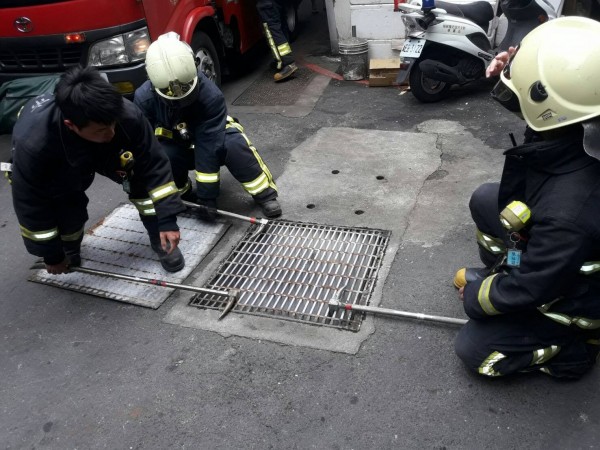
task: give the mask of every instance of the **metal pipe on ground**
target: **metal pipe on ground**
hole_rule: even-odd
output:
[[[467,323],[467,320],[455,318],[419,313],[414,313],[391,309],[369,306],[357,305],[341,302],[334,298],[328,301],[329,306],[334,312],[340,309],[351,311],[367,312],[370,313],[395,317],[410,318],[419,320],[458,325],[463,325]]]
[[[206,206],[183,200],[182,199],[182,203],[186,206],[195,209],[202,209],[211,212],[215,212],[220,215],[227,217],[233,218],[249,222],[253,224],[261,224],[253,234],[253,237],[261,233],[269,223],[269,219],[245,216],[230,212],[222,210],[211,208]]]
[[[69,271],[83,273],[93,275],[100,276],[156,286],[185,290],[203,294],[216,295],[227,297],[227,301],[223,310],[218,320],[220,320],[231,311],[237,302],[240,294],[238,290],[223,291],[198,287],[184,284],[174,283],[162,280],[126,275],[101,270],[88,268],[77,266],[69,267]],[[35,264],[30,268],[33,270],[44,269],[45,265],[40,262]]]

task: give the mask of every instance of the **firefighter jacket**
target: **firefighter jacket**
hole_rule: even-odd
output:
[[[13,171],[12,178],[13,203],[27,250],[32,254],[43,257],[47,261],[62,261],[63,251],[58,223],[65,221],[57,216],[59,210],[68,211],[73,198],[85,197],[84,191],[91,185],[96,171],[118,182],[119,158],[123,151],[132,151],[135,162],[132,177],[143,187],[142,191],[154,204],[154,209],[160,231],[177,231],[176,214],[186,209],[181,202],[171,174],[169,161],[153,134],[152,128],[139,109],[129,101],[124,99],[124,116],[117,121],[114,138],[108,143],[99,144],[82,139],[64,125],[62,115],[55,103],[53,95],[45,94],[29,101],[24,107],[13,131],[12,142]],[[88,218],[84,211],[83,222]],[[88,202],[86,198],[82,209]]]
[[[182,108],[176,108],[168,105],[159,98],[149,80],[135,91],[134,102],[141,108],[153,127],[157,129],[164,128],[173,134],[173,141],[181,146],[183,151],[189,151],[190,143],[182,140],[176,128],[178,124],[184,124],[190,135],[190,140],[194,147],[195,157],[195,172],[199,198],[216,198],[218,194],[219,173],[222,159],[221,155],[225,152],[225,146],[226,126],[228,122],[227,107],[221,90],[198,69],[198,84],[197,99],[189,106]]]
[[[464,309],[471,319],[481,319],[500,314],[516,314],[537,309],[550,318],[565,325],[574,325],[584,329],[600,329],[600,280],[594,276],[600,268],[600,162],[586,154],[583,148],[581,134],[556,140],[532,142],[505,151],[506,157],[499,192],[499,212],[514,199],[523,202],[532,210],[527,231],[528,238],[522,254],[520,266],[491,275],[484,279],[467,284],[464,293]]]

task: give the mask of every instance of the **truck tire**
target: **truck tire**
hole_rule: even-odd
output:
[[[419,67],[420,60],[416,60],[409,74],[409,83],[412,94],[420,101],[426,103],[430,103],[437,102],[447,97],[452,84],[431,79],[425,76]]]
[[[194,33],[191,44],[193,50],[198,61],[198,65],[204,74],[218,86],[220,87],[221,83],[221,67],[219,58],[213,42],[207,34],[200,31]]]

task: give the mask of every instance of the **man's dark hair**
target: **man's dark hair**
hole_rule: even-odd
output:
[[[56,102],[64,117],[72,122],[79,128],[84,127],[90,122],[94,122],[109,125],[120,118],[124,110],[123,99],[120,93],[93,67],[85,67],[77,66],[70,69],[61,76],[54,93]]]

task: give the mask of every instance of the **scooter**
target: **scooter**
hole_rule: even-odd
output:
[[[406,34],[404,44],[400,56],[402,61],[397,79],[398,84],[403,84],[408,80],[411,91],[418,100],[426,103],[439,101],[447,97],[452,85],[462,85],[484,77],[486,69],[496,54],[518,44],[527,33],[542,23],[557,17],[556,10],[545,0],[500,0],[497,4],[508,20],[507,32],[499,45],[495,45],[499,14],[488,1],[482,0],[464,4],[453,3],[442,1],[435,2],[426,0],[423,7],[419,4],[401,3],[397,4],[397,9],[401,12]]]

